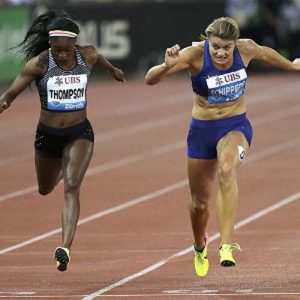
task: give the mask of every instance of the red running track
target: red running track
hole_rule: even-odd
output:
[[[280,74],[265,76],[251,76],[247,87],[248,115],[254,127],[254,140],[248,157],[239,172],[240,200],[235,239],[244,250],[236,254],[237,266],[233,268],[220,268],[217,257],[218,235],[213,198],[211,202],[211,216],[208,227],[211,238],[209,253],[211,264],[208,276],[204,279],[197,278],[193,271],[192,235],[188,214],[189,193],[186,180],[185,138],[187,133],[192,105],[192,92],[187,78],[170,80],[153,87],[145,86],[142,81],[130,81],[123,85],[115,82],[96,82],[90,86],[88,114],[96,135],[95,153],[82,187],[81,198],[81,216],[72,251],[72,260],[67,272],[61,273],[56,270],[52,252],[60,243],[60,225],[62,202],[62,184],[48,197],[39,196],[36,189],[33,155],[33,138],[39,112],[37,93],[28,92],[19,97],[10,109],[1,115],[0,198],[0,298],[61,299],[229,299],[300,299],[300,255],[299,220],[300,202],[299,176],[300,124],[299,81],[297,76]]]

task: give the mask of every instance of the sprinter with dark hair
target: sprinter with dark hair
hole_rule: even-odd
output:
[[[90,73],[93,67],[101,67],[107,70],[115,80],[125,82],[123,71],[115,67],[100,54],[96,50],[94,46],[82,46],[76,45],[76,38],[80,30],[76,23],[64,12],[56,12],[52,11],[38,17],[29,29],[24,39],[18,46],[25,55],[27,61],[23,69],[11,85],[0,97],[0,112],[8,108],[16,97],[35,80],[39,92],[41,107],[39,122],[36,130],[35,147],[35,162],[39,193],[43,195],[49,194],[63,177],[64,183],[64,205],[62,215],[62,245],[55,250],[55,256],[58,271],[65,271],[70,260],[70,250],[75,233],[79,216],[80,208],[79,194],[82,181],[91,159],[93,153],[94,139],[94,134],[86,112],[87,100],[86,91]]]

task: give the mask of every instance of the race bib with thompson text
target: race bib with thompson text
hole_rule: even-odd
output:
[[[48,109],[58,111],[66,111],[79,110],[85,108],[86,104],[86,95],[87,77],[86,73],[81,75],[70,75],[58,76],[50,77],[47,83]]]

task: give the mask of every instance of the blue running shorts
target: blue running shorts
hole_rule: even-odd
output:
[[[227,134],[232,131],[238,131],[242,133],[245,137],[250,146],[253,134],[253,130],[251,125],[249,121],[246,116],[246,113],[239,115],[217,120],[200,120],[192,118],[188,135],[187,140],[187,153],[188,157],[198,159],[217,159],[217,152],[216,148],[219,141],[222,138]]]

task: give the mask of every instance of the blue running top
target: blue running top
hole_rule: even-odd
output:
[[[238,49],[235,47],[233,54],[233,63],[231,67],[225,70],[219,70],[214,67],[211,58],[209,51],[209,43],[206,39],[204,47],[204,60],[202,69],[200,73],[196,75],[191,77],[193,91],[198,95],[208,97],[208,102],[212,104],[219,103],[223,103],[237,100],[240,96],[244,94],[245,90],[245,85],[247,78],[246,68],[243,62]]]

